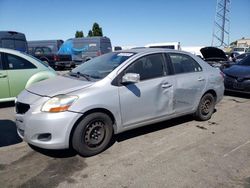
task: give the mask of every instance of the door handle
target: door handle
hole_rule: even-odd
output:
[[[198,77],[198,81],[205,81],[205,78],[200,77],[199,79]]]
[[[4,78],[8,76],[6,75],[0,74],[0,78]]]
[[[163,83],[165,84],[162,84],[162,88],[168,88],[172,87],[172,84],[167,83]]]

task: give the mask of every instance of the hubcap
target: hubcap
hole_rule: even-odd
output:
[[[92,122],[88,125],[84,135],[84,140],[86,144],[90,147],[94,148],[98,146],[103,142],[105,135],[104,123],[100,121],[95,121],[93,122]]]
[[[212,105],[212,101],[209,99],[205,99],[201,107],[201,111],[203,115],[206,115],[210,113]]]

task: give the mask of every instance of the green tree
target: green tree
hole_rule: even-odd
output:
[[[75,38],[79,38],[84,37],[83,31],[76,31],[75,36]]]
[[[93,35],[93,34],[92,30],[89,30],[88,35],[88,37],[92,37]]]
[[[103,36],[102,28],[100,27],[98,23],[95,22],[93,25],[92,30],[92,36]]]

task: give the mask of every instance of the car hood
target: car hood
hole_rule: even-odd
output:
[[[200,51],[205,59],[206,60],[222,60],[227,61],[227,59],[226,55],[221,49],[214,47],[205,47],[201,49],[200,50]]]
[[[242,78],[250,78],[250,66],[234,65],[230,66],[232,67],[223,70],[223,71],[226,75],[239,78],[239,77]]]
[[[94,82],[85,81],[78,79],[68,77],[64,76],[57,76],[57,77],[39,82],[30,86],[26,90],[32,93],[42,96],[46,96],[51,97],[61,94],[67,94],[74,91],[81,89],[86,88],[92,85],[93,83]]]

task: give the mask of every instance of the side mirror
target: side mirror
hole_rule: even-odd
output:
[[[138,83],[140,80],[140,75],[135,73],[126,73],[122,78],[122,83],[125,84],[134,83]]]

